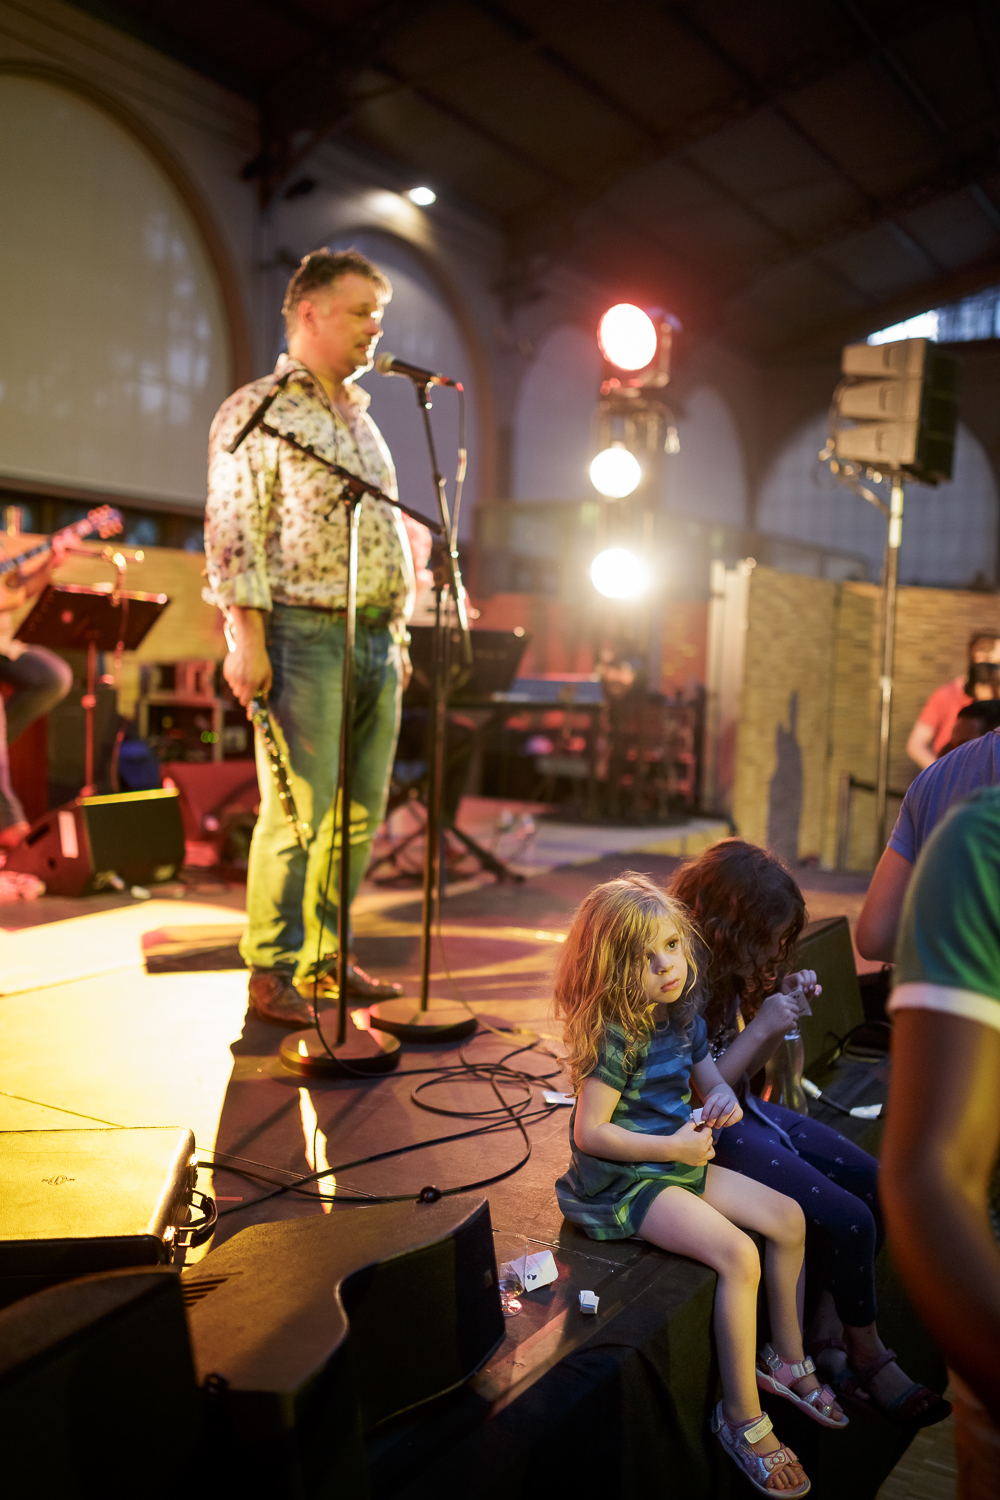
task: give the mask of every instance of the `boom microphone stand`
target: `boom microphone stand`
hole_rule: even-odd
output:
[[[453,603],[461,635],[464,666],[471,669],[473,661],[464,587],[462,583],[457,550],[457,511],[454,520],[450,517],[444,476],[440,472],[429,414],[432,404],[427,389],[432,380],[419,378],[413,377],[418,403],[421,408],[439,515],[441,539],[432,553],[434,577],[435,611],[427,737],[428,790],[421,935],[421,975],[419,1004],[405,999],[376,1002],[369,1010],[370,1026],[404,1041],[457,1041],[474,1033],[477,1019],[463,1004],[429,999],[433,919],[441,899],[443,831],[441,817],[447,725],[447,700],[450,683],[450,612]],[[446,605],[441,602],[445,590],[449,596]]]

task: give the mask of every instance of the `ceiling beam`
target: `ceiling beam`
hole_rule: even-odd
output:
[[[869,53],[868,41],[856,33],[847,35],[835,45],[827,45],[768,78],[759,81],[740,68],[682,3],[662,3],[656,8],[706,50],[733,75],[736,86],[728,98],[664,131],[646,126],[645,138],[637,141],[633,149],[606,162],[592,164],[586,178],[578,178],[567,192],[546,197],[506,221],[507,232],[527,250],[552,236],[564,242],[575,220],[598,203],[615,183],[633,171],[677,153],[761,109],[775,108],[791,93],[827,77]],[[915,25],[936,9],[930,0],[916,0],[903,17],[907,24]]]
[[[1000,255],[994,254],[960,270],[924,283],[921,287],[882,302],[877,309],[881,326],[889,326],[934,307],[939,307],[1000,284]],[[829,322],[807,336],[792,339],[771,351],[771,358],[778,362],[793,362],[830,355],[845,344],[863,339],[871,332],[870,319],[858,312]]]

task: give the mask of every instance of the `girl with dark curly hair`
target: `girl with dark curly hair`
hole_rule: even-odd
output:
[[[803,895],[787,870],[763,848],[734,837],[720,842],[676,872],[669,893],[688,908],[705,946],[697,956],[705,987],[704,1013],[710,1046],[723,1078],[735,1088],[745,1115],[738,1126],[721,1133],[716,1145],[716,1161],[796,1200],[807,1220],[807,1271],[811,1271],[806,1346],[837,1394],[871,1405],[902,1424],[931,1425],[947,1416],[951,1407],[930,1389],[909,1381],[877,1334],[874,1262],[885,1237],[877,1197],[878,1162],[831,1128],[752,1094],[748,1078],[763,1068],[812,997],[821,993],[814,971],[787,972],[807,915]],[[765,1389],[773,1372],[759,1365],[759,1382]]]

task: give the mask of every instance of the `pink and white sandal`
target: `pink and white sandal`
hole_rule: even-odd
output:
[[[791,1448],[780,1447],[773,1452],[762,1455],[758,1454],[751,1445],[765,1437],[773,1428],[770,1418],[765,1414],[746,1423],[733,1424],[724,1419],[721,1401],[717,1406],[711,1420],[711,1427],[725,1450],[730,1455],[749,1481],[759,1492],[774,1497],[777,1493],[790,1500],[806,1495],[811,1488],[811,1481],[805,1475],[800,1486],[777,1491],[767,1483],[781,1469],[799,1462]]]
[[[765,1344],[759,1355],[756,1370],[756,1381],[759,1389],[789,1400],[813,1420],[828,1428],[841,1429],[849,1425],[849,1419],[842,1411],[836,1416],[837,1401],[834,1392],[825,1384],[803,1396],[791,1389],[791,1383],[816,1372],[816,1368],[811,1356],[790,1364],[777,1355],[770,1344]]]

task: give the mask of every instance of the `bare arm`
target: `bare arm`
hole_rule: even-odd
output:
[[[936,733],[935,727],[917,719],[911,731],[906,744],[906,753],[922,770],[936,760],[934,748]]]
[[[711,1131],[697,1131],[693,1123],[687,1122],[675,1133],[662,1135],[629,1130],[611,1123],[611,1116],[621,1096],[615,1089],[595,1078],[587,1078],[582,1085],[577,1104],[574,1128],[574,1141],[579,1150],[605,1160],[629,1162],[679,1162],[694,1166],[704,1165],[714,1154]]]
[[[266,647],[264,624],[265,611],[231,605],[227,612],[233,640],[233,648],[224,660],[223,671],[226,680],[239,702],[246,708],[258,693],[269,691],[272,679],[272,670]]]
[[[888,847],[882,855],[872,879],[857,925],[855,939],[859,952],[869,960],[893,961],[897,931],[905,895],[914,867],[894,849]]]
[[[894,1014],[893,1063],[882,1157],[881,1194],[896,1262],[914,1302],[953,1367],[969,1383],[1000,1424],[1000,1253],[987,1215],[987,1185],[1000,1145],[1000,1031],[966,1018],[924,1009],[905,1009]]]
[[[802,971],[786,977],[779,991],[765,998],[756,1016],[747,1024],[718,1061],[719,1073],[727,1083],[734,1085],[745,1072],[751,1076],[767,1063],[782,1037],[796,1025],[803,1010],[795,992],[801,990],[820,992],[814,971]]]
[[[702,1120],[703,1125],[717,1128],[730,1126],[742,1119],[743,1113],[732,1087],[727,1083],[717,1063],[707,1054],[701,1061],[692,1065],[691,1076],[703,1101]]]

